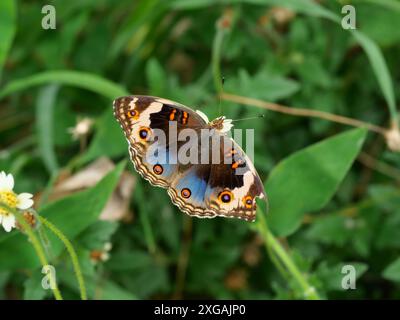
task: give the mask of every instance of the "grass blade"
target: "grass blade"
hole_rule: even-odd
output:
[[[50,174],[54,174],[59,168],[54,148],[53,134],[54,110],[57,94],[59,89],[59,85],[48,85],[41,90],[36,101],[36,125],[39,149],[45,165]]]
[[[122,87],[108,80],[96,75],[89,73],[77,71],[60,70],[58,71],[49,71],[41,73],[21,79],[10,82],[0,91],[0,99],[11,94],[34,86],[51,83],[55,83],[74,86],[92,91],[108,98],[112,100],[119,96],[128,95],[127,91]]]

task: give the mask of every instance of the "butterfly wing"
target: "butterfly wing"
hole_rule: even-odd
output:
[[[182,211],[194,216],[211,218],[217,216],[231,217],[251,221],[255,220],[257,206],[256,203],[256,198],[266,198],[266,196],[262,182],[251,161],[234,140],[221,135],[221,141],[229,141],[229,143],[221,142],[220,163],[216,164],[200,164],[190,167],[171,183],[168,192],[174,204],[178,206]],[[231,157],[231,161],[224,161],[226,156]],[[188,189],[190,193],[190,197],[186,197]]]
[[[152,184],[161,187],[168,188],[178,171],[179,165],[176,158],[176,153],[170,150],[178,148],[176,138],[169,139],[169,126],[170,122],[175,124],[177,133],[186,127],[199,128],[204,127],[206,123],[203,118],[191,109],[179,104],[166,99],[148,96],[127,96],[119,98],[114,101],[114,115],[120,124],[122,128],[129,145],[129,150],[131,158],[136,170],[147,180]],[[165,134],[165,141],[153,140],[150,136],[156,132],[160,132]],[[148,151],[151,148],[158,151],[157,159]],[[165,159],[165,161],[157,161],[158,159]]]
[[[161,98],[145,96],[128,96],[119,98],[114,101],[114,114],[121,126],[128,141],[131,159],[137,171],[153,185],[167,188],[172,201],[176,205],[184,212],[192,216],[205,217],[223,216],[228,217],[235,217],[250,221],[255,219],[256,206],[255,197],[263,198],[265,194],[262,183],[251,161],[234,141],[217,131],[213,132],[222,142],[219,149],[218,156],[220,160],[218,164],[213,164],[210,157],[208,164],[183,164],[178,161],[176,153],[182,143],[175,138],[169,139],[169,126],[174,122],[178,135],[184,128],[190,128],[199,131],[209,124],[199,115],[189,108],[174,102]],[[166,136],[165,142],[148,138],[158,130],[164,132]],[[200,153],[205,151],[196,139],[195,146]],[[206,151],[212,156],[212,143],[210,143]],[[148,152],[152,148],[157,150],[157,160],[152,152]],[[223,162],[227,154],[231,159],[230,163]]]

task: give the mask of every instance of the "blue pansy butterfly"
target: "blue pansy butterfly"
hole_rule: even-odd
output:
[[[204,218],[210,218],[218,216],[238,218],[254,222],[256,213],[256,197],[262,198],[266,197],[262,182],[251,161],[234,140],[227,136],[227,132],[232,128],[231,120],[220,117],[210,122],[202,111],[195,111],[178,103],[157,97],[133,95],[118,98],[113,102],[115,116],[123,130],[129,145],[130,156],[136,170],[153,185],[166,188],[171,200],[182,211],[189,215]],[[203,159],[206,153],[206,161],[183,163],[174,153],[183,146],[185,142],[171,135],[170,129],[175,126],[178,134],[183,133],[185,129],[191,129],[200,136],[205,129],[209,130],[208,143],[205,148],[198,139],[191,143],[191,147],[196,147],[199,152],[198,157]],[[163,141],[153,138],[155,133],[161,131],[166,137]],[[215,149],[213,139],[222,141]],[[215,153],[219,161],[213,161]],[[151,149],[158,151],[149,155]]]

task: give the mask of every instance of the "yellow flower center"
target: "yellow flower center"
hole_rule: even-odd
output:
[[[0,194],[0,202],[1,202],[12,208],[16,208],[18,201],[17,196],[14,192],[10,191],[1,191]],[[8,215],[9,213],[5,208],[1,207],[0,208],[0,215]]]

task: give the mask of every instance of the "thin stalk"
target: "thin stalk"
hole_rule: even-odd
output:
[[[193,219],[185,215],[183,217],[183,231],[181,243],[181,247],[180,254],[178,260],[176,274],[176,286],[175,291],[173,297],[175,299],[181,299],[184,289],[187,268],[189,259],[191,243],[192,241],[192,237]]]
[[[276,255],[276,254],[270,244],[270,243],[265,241],[265,244],[266,250],[271,260],[275,266],[276,268],[280,273],[287,281],[290,279],[290,275],[288,273],[285,269],[281,262]]]
[[[309,284],[305,278],[291,258],[281,245],[268,229],[263,213],[258,216],[259,222],[259,230],[264,239],[266,247],[270,246],[270,247],[274,254],[279,258],[289,274],[293,277],[302,289],[304,295],[306,299],[311,300],[319,300],[320,298],[314,287]]]
[[[53,260],[54,258],[53,254],[51,251],[51,244],[44,229],[40,224],[37,231],[39,236],[39,239],[42,245],[45,250],[47,256],[48,256],[50,260]],[[36,217],[37,219],[37,216]]]
[[[87,294],[85,285],[84,280],[77,255],[74,249],[72,244],[64,234],[53,224],[42,216],[38,216],[41,223],[52,231],[64,244],[71,258],[74,270],[79,286],[81,298],[83,300],[87,300]]]
[[[31,227],[25,220],[22,214],[18,210],[11,208],[4,203],[0,202],[0,206],[6,210],[14,215],[18,223],[18,224],[22,226],[23,230],[27,235],[38,257],[42,267],[48,266],[49,264],[43,248],[40,242],[34,233]],[[63,300],[63,299],[56,282],[52,276],[50,279],[51,289],[56,300]]]
[[[317,110],[313,110],[300,108],[294,108],[281,105],[274,103],[267,102],[257,99],[226,93],[221,93],[221,99],[245,105],[254,106],[265,109],[295,116],[299,116],[317,118],[339,123],[355,127],[365,128],[369,130],[380,134],[385,136],[388,130],[370,123],[364,122],[359,120],[325,112]]]
[[[400,181],[400,170],[397,168],[389,165],[384,162],[380,161],[379,160],[364,152],[361,152],[358,157],[358,159],[361,163],[367,167],[372,169],[398,181]]]

